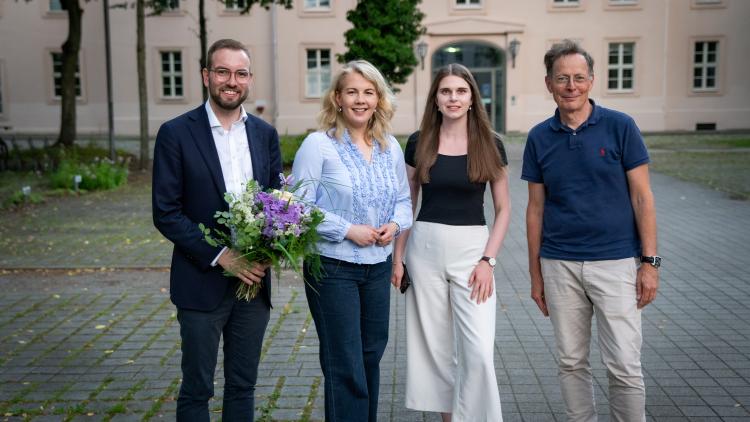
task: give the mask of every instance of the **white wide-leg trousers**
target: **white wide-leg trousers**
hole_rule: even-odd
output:
[[[471,291],[467,281],[483,253],[489,233],[486,226],[456,226],[417,221],[411,231],[407,246],[406,264],[413,283],[406,294],[407,373],[406,386],[406,407],[417,410],[452,413],[452,422],[502,422],[501,406],[493,359],[495,333],[496,299],[495,293],[481,305],[470,299]]]

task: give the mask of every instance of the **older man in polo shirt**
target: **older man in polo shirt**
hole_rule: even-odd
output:
[[[645,390],[641,368],[641,309],[655,299],[658,286],[658,269],[662,259],[657,256],[655,211],[648,170],[649,157],[639,130],[632,118],[622,113],[596,105],[588,96],[594,80],[592,57],[574,42],[567,40],[555,45],[545,54],[546,84],[558,107],[554,116],[534,127],[529,133],[524,155],[522,178],[528,182],[527,230],[532,297],[545,316],[550,316],[555,333],[559,363],[559,379],[569,421],[595,421],[597,417],[589,356],[592,316],[596,315],[600,350],[609,376],[610,417],[615,421],[645,421]]]

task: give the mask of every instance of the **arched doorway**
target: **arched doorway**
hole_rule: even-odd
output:
[[[495,130],[501,133],[505,132],[505,54],[502,50],[485,43],[475,42],[458,42],[445,45],[436,51],[432,57],[432,72],[433,78],[439,68],[451,63],[459,63],[469,68],[476,80],[487,112]]]

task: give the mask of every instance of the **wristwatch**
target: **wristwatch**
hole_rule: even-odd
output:
[[[662,259],[660,256],[641,256],[640,258],[640,262],[643,263],[647,263],[658,269],[661,265]]]
[[[494,257],[482,256],[480,259],[480,261],[486,261],[493,269],[496,265],[496,260]]]

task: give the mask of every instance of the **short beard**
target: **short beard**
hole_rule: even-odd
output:
[[[210,96],[214,103],[220,108],[226,111],[234,111],[244,103],[248,96],[248,92],[246,89],[245,93],[236,100],[231,102],[228,102],[222,99],[220,93],[221,88],[217,89],[209,89]]]

